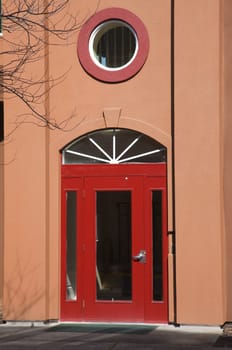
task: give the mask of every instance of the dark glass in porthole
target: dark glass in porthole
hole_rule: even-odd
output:
[[[135,54],[136,50],[136,39],[135,34],[131,28],[127,25],[121,21],[109,21],[102,25],[101,25],[94,38],[93,43],[93,50],[95,59],[102,65],[107,68],[111,68],[111,69],[123,67],[131,61]]]

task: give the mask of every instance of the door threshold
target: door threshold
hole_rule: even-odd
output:
[[[135,322],[123,322],[105,321],[59,321],[55,324],[60,324],[84,325],[102,325],[129,326],[149,326],[154,327],[154,326],[158,327],[165,326],[170,326],[170,324],[166,323],[157,323]]]

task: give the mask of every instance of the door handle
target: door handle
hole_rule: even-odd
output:
[[[146,263],[146,251],[144,250],[142,250],[139,252],[140,253],[134,256],[132,256],[133,261],[142,263]]]

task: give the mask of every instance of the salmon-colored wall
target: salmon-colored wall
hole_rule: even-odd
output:
[[[59,166],[58,150],[77,137],[90,131],[107,127],[123,127],[138,130],[158,140],[168,147],[169,167],[169,229],[172,230],[171,189],[171,130],[170,107],[170,0],[148,0],[145,7],[139,0],[122,1],[116,0],[105,0],[100,2],[97,9],[98,1],[88,0],[81,0],[78,5],[83,9],[79,16],[80,20],[85,16],[88,8],[88,15],[93,14],[95,11],[110,7],[121,7],[127,9],[140,17],[149,32],[153,32],[155,40],[150,42],[150,49],[147,61],[141,71],[132,79],[126,82],[117,84],[108,84],[100,82],[87,75],[80,64],[77,55],[75,37],[66,47],[50,48],[50,67],[52,76],[56,76],[70,69],[64,82],[52,89],[50,102],[53,115],[61,121],[70,117],[74,111],[74,117],[66,128],[71,130],[67,133],[62,131],[50,134],[50,141],[51,153],[57,157],[52,160],[55,168],[50,167],[52,181],[49,186],[53,194],[51,196],[51,214],[54,219],[50,221],[54,228],[51,232],[59,230],[59,222],[56,209],[59,195]],[[76,2],[72,1],[74,14],[76,10]],[[174,306],[170,304],[170,312]]]
[[[26,125],[21,127],[14,133],[14,137],[6,147],[6,153],[5,160],[8,159],[9,163],[4,166],[5,184],[4,203],[5,213],[4,228],[5,232],[4,239],[4,318],[12,320],[31,319],[45,319],[45,301],[46,287],[45,283],[46,269],[46,198],[45,194],[46,188],[45,178],[46,172],[44,160],[45,158],[45,129]]]
[[[154,42],[151,42],[148,60],[140,72],[132,79],[126,82],[117,84],[108,84],[100,82],[88,76],[79,63],[76,50],[76,38],[72,38],[73,45],[50,49],[51,72],[56,75],[64,72],[70,69],[64,82],[56,87],[51,94],[51,103],[53,115],[61,120],[70,116],[72,112],[76,112],[76,117],[73,123],[82,123],[68,134],[64,133],[58,138],[59,146],[62,147],[73,138],[94,128],[105,127],[103,112],[110,109],[120,110],[119,126],[126,127],[134,125],[139,129],[143,128],[145,133],[154,134],[161,139],[165,144],[170,143],[170,22],[170,0],[159,0],[147,1],[145,6],[138,0],[121,1],[117,0],[104,0],[99,3],[98,10],[114,6],[126,8],[139,16],[146,25],[148,32],[154,32]],[[79,1],[80,7],[89,8],[89,14],[93,14],[99,1]],[[57,103],[59,96],[66,100],[63,104]],[[83,17],[87,11],[83,10]],[[72,2],[75,7],[77,2]]]
[[[232,68],[231,64],[232,60],[232,45],[231,41],[232,33],[232,2],[229,0],[224,0],[224,9],[223,13],[224,17],[224,37],[223,35],[224,43],[223,51],[224,55],[224,105],[224,169],[224,192],[225,214],[225,246],[224,244],[226,263],[226,288],[227,296],[226,300],[227,302],[226,306],[227,312],[226,318],[228,321],[232,321],[232,301],[231,297],[232,293],[232,221],[232,200],[231,202],[232,194],[232,163],[231,159],[232,141],[232,117],[231,119],[232,111]]]
[[[66,45],[49,47],[50,57],[46,62],[47,74],[58,77],[67,72],[65,79],[51,91],[45,108],[50,110],[50,117],[60,122],[70,118],[74,111],[74,116],[67,125],[66,131],[51,131],[28,124],[21,125],[14,134],[5,148],[5,159],[9,159],[9,165],[5,167],[5,199],[4,286],[4,319],[50,319],[59,318],[59,306],[60,230],[60,159],[59,150],[70,141],[89,131],[110,126],[133,128],[154,137],[168,147],[169,160],[171,159],[170,86],[170,0],[149,0],[145,8],[139,0],[121,1],[79,1],[76,8],[77,1],[72,0],[70,12],[79,12],[80,22],[98,10],[113,6],[126,8],[137,14],[145,24],[149,32],[155,32],[155,41],[151,44],[148,59],[142,70],[132,79],[124,83],[110,85],[99,82],[88,76],[82,68],[77,58],[76,45],[77,37],[73,36]],[[6,101],[6,133],[10,133],[16,117],[23,111],[22,105]],[[171,169],[169,165],[169,183],[171,178]],[[44,64],[41,59],[39,71]],[[171,185],[168,192],[171,199]],[[170,228],[172,223],[169,218]]]
[[[7,320],[35,320],[46,319],[47,291],[47,238],[48,231],[46,227],[47,213],[47,191],[46,182],[47,174],[46,163],[47,151],[46,139],[47,129],[39,127],[32,123],[37,121],[29,116],[29,110],[20,102],[16,98],[12,99],[5,98],[5,132],[4,155],[4,273],[3,318]],[[29,74],[31,70],[35,79],[44,75],[45,68],[43,57],[40,62],[28,67],[24,74]],[[45,110],[43,104],[39,108],[42,114]]]
[[[177,322],[184,323],[221,324],[225,321],[224,304],[222,249],[222,239],[223,235],[222,224],[222,180],[221,168],[222,164],[221,153],[221,128],[222,118],[221,114],[220,85],[221,62],[220,57],[220,0],[175,0],[175,143],[176,223],[177,277]]]
[[[1,195],[0,204],[0,284],[1,282],[0,291],[0,318],[2,315],[3,287],[3,282],[2,284],[3,278],[3,266],[4,258],[3,260],[4,252],[3,247],[4,227],[3,222],[4,224],[4,195],[3,197],[4,189],[4,185],[3,166],[4,161],[3,152],[3,146],[1,143],[0,148],[0,191]]]
[[[81,135],[93,130],[108,127],[123,127],[138,130],[156,139],[168,147],[168,209],[169,230],[172,230],[171,135],[171,64],[170,43],[171,25],[170,21],[171,0],[146,0],[146,6],[139,0],[78,0],[71,0],[70,13],[79,12],[79,21],[85,20],[96,11],[109,7],[123,7],[138,15],[147,28],[150,38],[150,49],[147,61],[142,69],[134,78],[120,84],[106,84],[89,77],[79,63],[76,51],[77,36],[72,36],[64,46],[49,46],[49,60],[39,62],[38,72],[46,68],[46,74],[56,77],[66,74],[65,78],[51,90],[44,108],[59,122],[69,119],[65,130],[50,130],[29,124],[21,125],[5,145],[5,161],[9,163],[4,169],[5,182],[4,295],[4,319],[59,319],[60,277],[60,150],[68,143]],[[222,252],[223,247],[221,150],[222,146],[220,84],[221,63],[220,56],[220,0],[175,0],[175,164],[177,280],[177,323],[221,324],[225,321]],[[17,115],[24,111],[22,105],[6,100],[6,133],[10,131]],[[170,321],[174,321],[172,286],[172,254],[169,258]]]
[[[3,223],[4,221],[4,199],[3,195],[4,191],[4,174],[3,169],[4,157],[3,142],[1,142],[0,145],[0,193],[2,194],[0,197],[0,317],[2,317],[2,309],[3,289],[3,282],[2,284],[3,278],[3,245],[4,227]],[[2,50],[2,39],[0,35],[0,50]],[[0,96],[1,102],[3,98],[2,94],[2,91],[0,91]]]

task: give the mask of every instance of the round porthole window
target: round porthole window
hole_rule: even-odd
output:
[[[92,33],[89,42],[89,49],[91,57],[96,64],[103,69],[110,70],[118,70],[127,67],[133,61],[136,56],[138,49],[138,42],[136,34],[134,30],[127,24],[125,22],[113,20],[109,20],[98,26]]]
[[[119,8],[111,8],[100,11],[90,18],[83,26],[79,34],[77,51],[80,62],[85,71],[93,77],[104,82],[120,82],[129,79],[138,73],[144,64],[148,55],[149,45],[148,33],[143,23],[138,17],[127,10]]]

